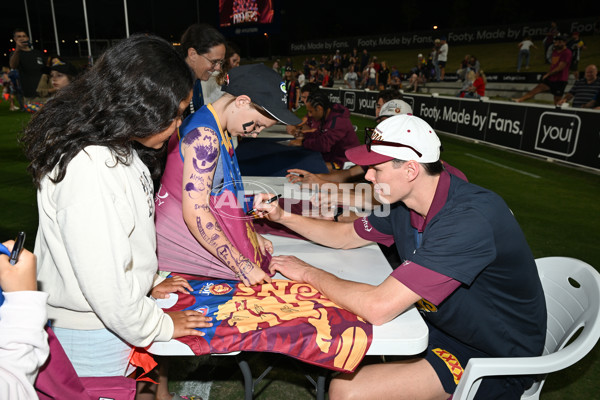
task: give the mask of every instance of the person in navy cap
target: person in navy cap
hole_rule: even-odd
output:
[[[247,286],[270,282],[269,276],[256,264],[242,255],[224,234],[206,235],[207,232],[219,232],[221,228],[209,204],[210,196],[219,194],[223,187],[232,182],[236,193],[243,193],[243,185],[235,153],[231,141],[232,137],[256,137],[262,130],[280,122],[284,124],[297,124],[301,121],[288,109],[285,85],[280,75],[264,64],[250,64],[231,69],[227,81],[222,88],[224,95],[214,102],[206,105],[185,119],[177,134],[172,136],[169,142],[167,161],[158,195],[156,224],[159,270],[220,278],[241,280]],[[258,235],[261,252],[272,246]]]

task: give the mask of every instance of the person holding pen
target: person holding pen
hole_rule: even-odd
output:
[[[153,177],[160,173],[161,151],[165,142],[181,123],[181,116],[192,97],[193,75],[182,56],[165,40],[155,36],[138,34],[123,40],[105,52],[90,70],[53,96],[28,124],[21,139],[30,164],[28,169],[37,188],[39,223],[34,252],[38,259],[38,278],[42,290],[48,293],[48,314],[52,328],[79,376],[116,376],[128,374],[131,346],[146,347],[154,341],[166,341],[186,335],[203,336],[197,328],[212,326],[209,319],[196,311],[164,313],[149,296],[165,298],[173,291],[186,292],[192,288],[183,278],[162,280],[157,276],[156,237],[154,222]]]
[[[448,399],[454,392],[465,367],[471,358],[539,356],[543,352],[547,317],[544,295],[534,258],[519,224],[503,199],[491,191],[468,182],[447,172],[440,161],[440,141],[433,128],[425,121],[413,115],[395,115],[378,124],[370,142],[347,151],[348,158],[357,165],[369,166],[365,178],[373,184],[379,201],[390,206],[386,213],[374,213],[348,223],[327,221],[286,212],[277,203],[263,204],[273,194],[259,194],[254,201],[259,214],[292,230],[316,243],[333,248],[350,249],[364,246],[374,242],[395,246],[402,263],[378,286],[341,279],[292,255],[280,255],[272,257],[270,269],[294,281],[310,284],[330,300],[375,325],[385,324],[414,304],[421,313],[429,329],[427,350],[418,356],[382,363],[369,363],[359,366],[353,373],[337,375],[329,384],[329,399],[381,399],[398,398],[423,399]],[[495,399],[520,399],[522,393],[534,382],[535,376],[487,377],[483,379],[476,398]]]
[[[270,68],[262,64],[248,64],[229,70],[228,82],[221,88],[225,93],[216,101],[203,107],[185,119],[177,134],[170,138],[166,167],[157,197],[157,214],[156,221],[159,270],[164,271],[238,280],[249,286],[270,282],[270,275],[255,261],[241,251],[240,242],[236,244],[224,229],[242,231],[242,242],[251,243],[257,256],[272,252],[272,244],[253,231],[252,217],[246,215],[251,207],[244,203],[243,186],[236,157],[231,141],[232,137],[256,137],[262,130],[280,122],[286,124],[297,124],[301,121],[287,108],[286,93],[281,77]],[[236,210],[225,211],[220,200],[226,191],[233,193],[244,211],[237,215],[232,215]]]
[[[46,302],[49,294],[37,290],[36,271],[36,256],[21,247],[25,238],[19,242],[9,241],[0,244],[0,386],[0,399],[38,399],[34,386],[40,367],[44,364],[49,354],[48,338],[44,329],[47,319]]]

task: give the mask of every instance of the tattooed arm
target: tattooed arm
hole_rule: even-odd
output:
[[[244,284],[248,286],[270,281],[270,277],[258,266],[242,255],[229,240],[223,232],[209,206],[209,200],[220,151],[217,135],[213,130],[206,127],[200,127],[186,135],[182,143],[182,150],[184,157],[182,206],[184,219],[189,230],[200,244],[229,267]]]

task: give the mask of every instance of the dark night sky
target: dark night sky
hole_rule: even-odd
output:
[[[361,7],[350,7],[346,1],[306,0],[275,0],[281,12],[279,33],[272,33],[268,39],[262,36],[232,38],[242,47],[243,56],[266,56],[285,52],[290,41],[386,33],[430,30],[434,24],[443,28],[471,27],[488,25],[546,21],[600,15],[600,1],[582,1],[553,6],[547,1],[524,2],[517,0],[501,0],[487,2],[466,0],[429,1],[418,0],[386,1],[373,2],[372,7],[361,1]],[[176,42],[187,26],[198,21],[217,25],[218,15],[218,0],[127,0],[130,33],[141,32],[152,32]],[[2,49],[3,54],[11,47],[12,29],[18,26],[28,29],[24,3],[27,2],[33,39],[41,42],[36,45],[54,51],[54,36],[50,0],[2,0],[0,16],[0,25],[4,39]],[[94,38],[116,39],[125,37],[125,21],[123,9],[123,0],[87,0],[87,8],[90,36]],[[71,43],[77,38],[86,38],[82,0],[54,0],[54,5],[59,38]]]

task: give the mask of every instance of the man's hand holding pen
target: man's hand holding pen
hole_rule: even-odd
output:
[[[282,216],[284,212],[279,206],[278,200],[282,195],[277,195],[261,193],[256,195],[255,194],[253,208],[249,213],[252,212],[256,217],[261,218],[266,218],[272,221],[278,221]]]

